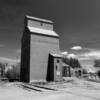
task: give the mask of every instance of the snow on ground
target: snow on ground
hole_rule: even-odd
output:
[[[50,83],[43,85],[41,86],[52,88],[57,89],[57,91],[43,92],[38,92],[33,90],[29,91],[21,87],[20,83],[7,83],[1,82],[0,85],[0,100],[100,100],[100,83],[98,83],[87,81],[81,79],[77,79],[73,78],[75,79],[68,79],[68,80],[64,82],[60,82],[54,83],[56,82]]]

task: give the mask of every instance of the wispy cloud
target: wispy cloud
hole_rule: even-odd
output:
[[[15,59],[4,57],[0,57],[0,61],[2,62],[11,63],[15,63],[20,62],[20,59]]]
[[[80,46],[74,46],[70,49],[75,50],[82,50],[82,47]]]
[[[77,58],[77,56],[73,53],[69,53],[66,51],[64,52],[62,52],[62,54],[64,57],[71,58]]]
[[[76,56],[79,60],[87,60],[100,59],[100,50],[91,48],[84,48],[81,46],[73,46],[71,49],[77,52],[72,53],[75,54],[72,56]],[[79,52],[79,50],[80,50],[80,51]]]
[[[68,54],[67,57],[70,58],[77,58],[77,55],[76,55],[72,53],[73,54]]]
[[[69,52],[66,51],[62,52],[62,55],[67,55],[68,53]]]
[[[98,50],[91,50],[90,52],[86,52],[82,54],[78,55],[77,55],[80,61],[81,60],[87,60],[96,59],[100,59],[100,51]]]

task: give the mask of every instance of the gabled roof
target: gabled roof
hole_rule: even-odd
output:
[[[50,30],[39,28],[27,26],[27,28],[28,28],[30,32],[38,34],[50,36],[59,37],[59,36],[55,31],[51,30]]]
[[[30,16],[26,15],[25,17],[28,19],[34,20],[38,21],[45,22],[53,24],[54,23],[50,20],[48,20],[40,18]]]
[[[69,65],[63,62],[62,61],[62,66],[71,67]]]
[[[54,57],[60,57],[61,59],[62,55],[60,54],[54,53],[50,53],[50,55],[52,55]]]

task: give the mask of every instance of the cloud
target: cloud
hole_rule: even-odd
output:
[[[4,57],[0,57],[0,62],[11,63],[15,63],[20,62],[20,59],[15,59]]]
[[[68,53],[69,52],[65,51],[60,54],[64,55],[67,55]]]
[[[85,60],[91,60],[93,58],[83,56],[79,57],[78,55],[78,60],[82,61]]]
[[[75,46],[70,49],[74,50],[82,50],[82,47],[80,46]]]
[[[68,54],[68,56],[66,57],[71,58],[77,58],[77,56],[76,55],[72,53],[73,54]]]
[[[100,52],[96,51],[91,52],[82,54],[86,57],[98,57],[96,58],[100,57]]]
[[[79,58],[77,59],[82,60],[89,60],[100,59],[100,50],[90,49],[90,52],[86,52],[76,56]]]
[[[75,53],[73,50],[74,54],[73,52],[74,55],[71,56],[76,57],[80,60],[89,60],[100,59],[100,50],[91,48],[84,48],[81,46],[75,46],[70,49],[75,50]]]
[[[71,58],[78,58],[76,57],[78,56],[73,53],[69,53],[66,51],[65,51],[61,53],[64,57]]]

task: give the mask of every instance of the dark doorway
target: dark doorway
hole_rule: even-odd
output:
[[[70,77],[70,67],[64,66],[62,70],[62,76],[65,77]]]

